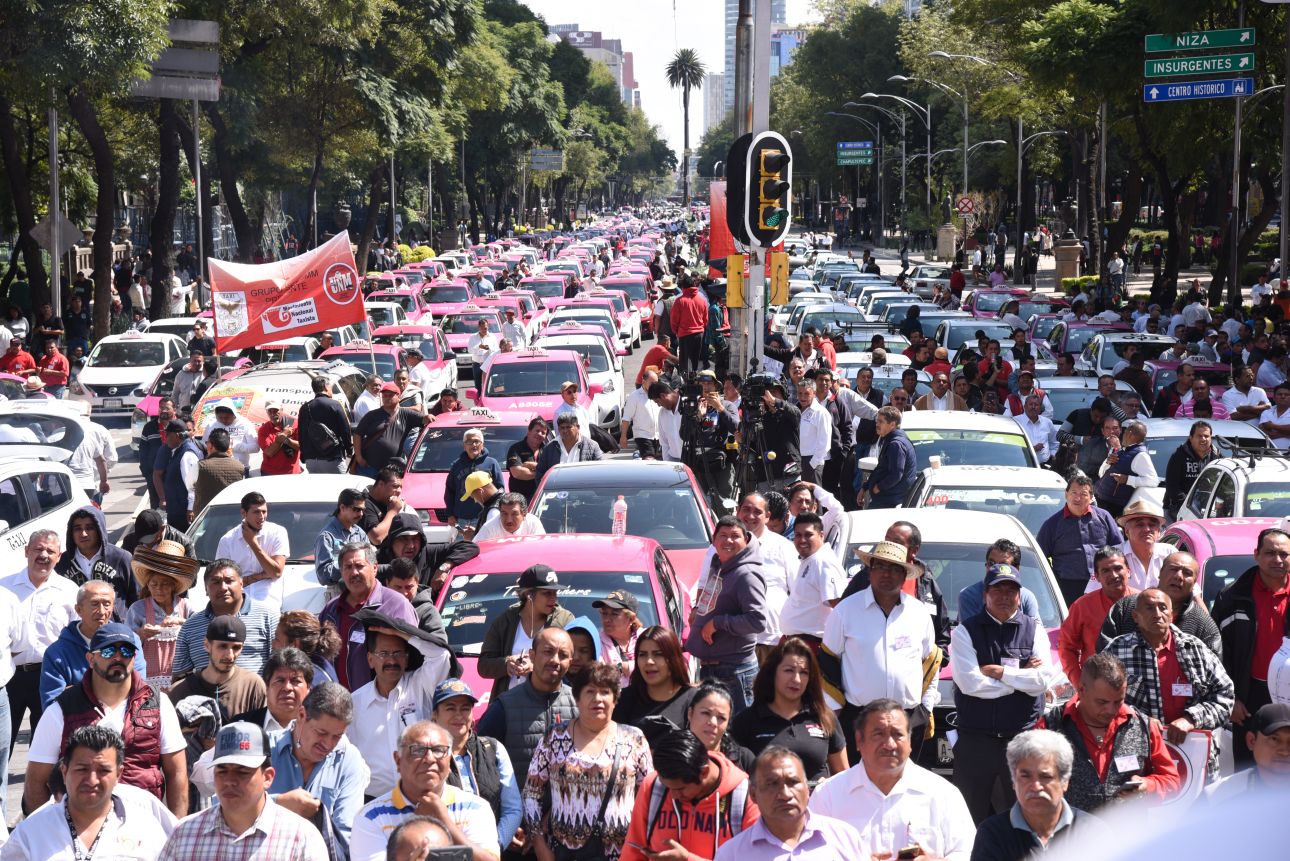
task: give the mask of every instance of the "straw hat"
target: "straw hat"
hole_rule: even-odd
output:
[[[1156,519],[1162,526],[1166,519],[1162,508],[1149,498],[1140,497],[1125,508],[1121,516],[1117,519],[1117,523],[1122,526],[1126,525],[1128,521],[1142,517],[1150,517]]]
[[[39,376],[33,375],[26,378],[24,386],[24,390],[29,393],[33,393],[43,391],[45,387],[43,380]]]
[[[186,556],[183,545],[173,540],[161,540],[155,549],[146,547],[137,547],[133,555],[132,568],[135,577],[141,588],[146,588],[152,577],[160,574],[177,581],[176,593],[180,594],[191,589],[194,584],[198,565],[197,561]]]
[[[908,562],[908,548],[894,542],[886,541],[881,541],[875,544],[872,552],[857,551],[857,556],[868,566],[872,566],[875,561],[899,565],[905,569],[907,578],[917,577],[919,573],[918,569]]]

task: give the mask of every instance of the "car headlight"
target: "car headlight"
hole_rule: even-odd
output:
[[[75,395],[93,397],[94,393],[92,390],[82,384],[78,381],[71,383],[70,388],[71,392]]]
[[[148,416],[143,410],[137,408],[133,410],[131,419],[132,423],[141,424],[146,423]]]
[[[613,381],[609,380],[603,384],[602,391],[606,393],[611,393],[615,390]]]

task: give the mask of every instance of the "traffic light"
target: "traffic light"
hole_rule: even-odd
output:
[[[746,183],[746,162],[753,135],[746,134],[739,137],[732,145],[728,152],[725,167],[725,175],[728,179],[726,186],[726,223],[733,237],[741,246],[746,247],[751,244],[745,221],[745,213],[748,190]]]
[[[745,258],[743,254],[735,254],[727,257],[726,277],[727,285],[726,304],[728,308],[745,308],[745,280],[744,276]]]
[[[771,247],[782,240],[790,227],[791,171],[792,154],[790,146],[784,137],[774,132],[761,132],[753,137],[745,162],[745,227],[753,243],[764,248]]]
[[[773,252],[769,255],[770,261],[770,280],[769,305],[780,306],[788,304],[789,298],[789,275],[788,254],[784,252]]]

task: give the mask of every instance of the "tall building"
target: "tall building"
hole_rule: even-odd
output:
[[[606,39],[600,31],[586,31],[577,29],[577,25],[564,24],[549,26],[549,31],[580,50],[590,61],[601,63],[607,67],[619,89],[621,101],[630,106],[639,103],[638,85],[634,75],[632,54],[624,51],[621,39]]]
[[[702,90],[703,96],[703,125],[700,136],[721,124],[727,113],[725,101],[725,74],[710,73],[706,75]]]
[[[798,27],[790,27],[786,25],[774,25],[772,29],[770,52],[769,73],[772,78],[777,76],[781,70],[792,64],[793,54],[806,37],[806,29]]]
[[[735,37],[738,20],[739,0],[725,0],[725,64],[724,68],[725,92],[724,104],[727,111],[734,107],[735,64]],[[771,19],[772,27],[777,24],[782,25],[786,24],[787,0],[771,0]]]

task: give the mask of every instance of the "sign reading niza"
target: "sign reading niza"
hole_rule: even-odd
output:
[[[1172,34],[1154,34],[1145,36],[1145,50],[1149,53],[1174,51],[1200,50],[1218,48],[1251,48],[1256,42],[1256,32],[1254,28],[1234,28],[1224,30],[1187,32]]]

